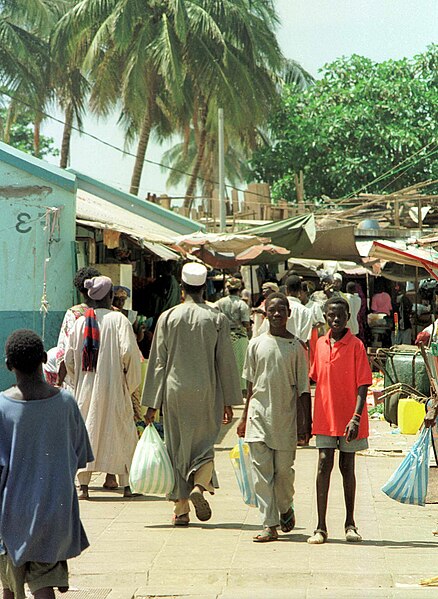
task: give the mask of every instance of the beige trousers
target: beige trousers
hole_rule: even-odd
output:
[[[207,491],[214,494],[214,488],[212,484],[212,476],[215,462],[211,461],[202,465],[194,474],[194,486],[198,485],[202,487]],[[190,511],[190,504],[188,498],[182,498],[174,502],[174,513],[176,516],[180,516],[184,514],[188,514]]]
[[[80,485],[84,485],[88,486],[90,482],[93,471],[82,471],[77,473],[77,477]],[[119,474],[118,476],[119,482],[119,486],[124,487],[129,486],[129,474]]]

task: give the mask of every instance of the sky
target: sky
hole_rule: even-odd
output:
[[[438,0],[276,0],[281,25],[278,30],[278,38],[285,57],[295,59],[314,76],[318,76],[318,71],[326,64],[341,56],[359,54],[377,61],[407,57],[423,52],[430,43],[438,41]],[[70,167],[125,191],[129,191],[129,183],[134,159],[85,136],[74,133],[72,141]],[[123,135],[117,124],[117,115],[105,121],[88,118],[84,119],[84,131],[122,149],[124,145]],[[166,189],[166,176],[158,166],[145,164],[140,187],[140,196],[145,197],[148,192],[160,194],[180,195],[184,194],[184,185],[178,189]],[[52,136],[59,148],[62,134],[62,125],[47,120],[43,128],[43,133]],[[172,143],[161,146],[150,142],[146,158],[159,163],[163,153]],[[59,158],[48,159],[56,164]],[[129,150],[135,154],[135,145]],[[52,113],[61,118],[62,114]]]

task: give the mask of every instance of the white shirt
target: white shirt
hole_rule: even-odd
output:
[[[359,334],[358,314],[361,308],[362,302],[360,297],[358,294],[354,294],[346,293],[345,296],[348,302],[350,309],[350,318],[347,323],[347,327],[350,328],[352,334],[355,335]]]
[[[321,305],[319,302],[311,301],[313,300],[308,300],[307,304],[303,304],[306,308],[310,310],[312,314],[312,328],[319,324],[324,324],[325,320]],[[309,340],[311,336],[310,333]]]
[[[287,330],[304,342],[305,342],[310,338],[313,324],[313,316],[312,311],[302,304],[298,298],[290,296],[288,296],[289,305],[291,310],[291,314],[286,325]]]
[[[290,451],[295,449],[297,440],[297,401],[298,397],[309,390],[309,383],[307,359],[307,354],[298,340],[274,336],[268,332],[250,340],[246,356],[243,377],[253,384],[251,400],[249,405],[245,438],[247,442],[263,442],[272,449]]]

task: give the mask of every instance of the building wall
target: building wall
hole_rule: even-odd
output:
[[[0,271],[2,275],[0,286],[0,348],[2,352],[7,336],[16,328],[31,328],[44,338],[45,348],[49,349],[55,345],[64,313],[73,303],[72,281],[75,270],[75,194],[38,174],[28,172],[0,160]],[[11,383],[12,379],[4,365],[4,361],[0,359],[0,390]],[[40,311],[45,277],[47,300],[49,304],[46,319]],[[47,208],[59,208],[59,227],[53,213],[46,219]]]

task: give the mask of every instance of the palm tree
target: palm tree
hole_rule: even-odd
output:
[[[138,137],[137,153],[130,186],[131,193],[138,194],[147,146],[153,129],[159,125],[164,132],[169,126],[165,96],[171,93],[176,101],[182,95],[184,72],[180,49],[187,36],[187,22],[186,5],[189,0],[170,0],[166,2],[127,0],[81,0],[62,19],[56,31],[56,46],[63,49],[70,60],[81,47],[83,66],[89,76],[93,86],[90,100],[92,108],[99,114],[106,114],[118,106],[121,110],[120,120],[125,126],[127,143],[131,141],[136,133]]]
[[[217,108],[222,105],[226,109],[227,121],[231,124],[230,139],[250,141],[257,126],[265,121],[270,107],[276,95],[275,83],[272,74],[280,68],[282,57],[275,35],[277,18],[273,2],[264,0],[225,0],[220,3],[212,3],[205,0],[199,0],[196,5],[190,7],[189,12],[192,34],[186,43],[186,51],[189,77],[198,101],[198,114],[194,113],[194,126],[198,139],[197,156],[186,192],[185,205],[190,205],[204,158],[209,131],[216,130]]]

